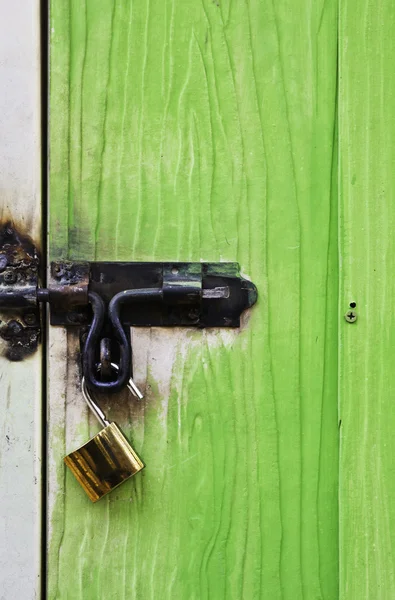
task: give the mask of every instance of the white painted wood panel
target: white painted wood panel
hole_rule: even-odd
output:
[[[0,358],[0,600],[29,600],[40,597],[41,541],[41,350],[27,359],[12,363],[5,358]],[[40,76],[40,9],[38,0],[0,0],[0,218],[2,222],[10,219],[40,245],[41,233]]]

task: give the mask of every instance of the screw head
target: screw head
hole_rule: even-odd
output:
[[[199,319],[200,313],[198,309],[190,309],[188,313],[188,318],[192,321],[196,321]]]
[[[7,283],[11,284],[16,282],[17,278],[17,276],[15,272],[13,271],[7,271],[4,275],[4,281]]]
[[[355,311],[354,310],[350,310],[346,312],[344,316],[345,320],[349,323],[355,323],[357,319],[357,315]]]
[[[32,326],[30,325],[35,325],[37,321],[36,316],[34,313],[29,313],[25,315],[23,319],[26,324]]]
[[[15,320],[10,320],[7,326],[7,328],[8,332],[11,336],[20,334],[23,330],[23,326],[20,322]]]
[[[70,311],[72,312],[67,313],[67,320],[72,324],[82,324],[86,322],[86,317],[84,313],[80,312]]]

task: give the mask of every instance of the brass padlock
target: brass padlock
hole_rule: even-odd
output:
[[[83,378],[82,385],[82,392],[86,401],[104,428],[95,436],[81,447],[64,458],[64,462],[70,469],[92,502],[97,501],[144,468],[144,464],[130,445],[128,441],[116,423],[108,421],[103,412],[90,396]],[[143,397],[134,384],[127,387],[140,398]]]

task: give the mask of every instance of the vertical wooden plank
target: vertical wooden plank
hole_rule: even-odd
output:
[[[23,598],[27,600],[40,596],[41,538],[41,350],[20,362],[11,362],[4,357],[5,343],[1,340],[0,378],[0,597],[5,598]],[[41,240],[41,162],[40,139],[40,18],[38,1],[16,0],[11,3],[0,0],[0,137],[1,141],[0,160],[0,224],[10,221],[24,233],[32,237],[39,247]]]
[[[51,331],[50,368],[50,508],[49,597],[176,599],[210,598],[335,599],[338,593],[337,491],[338,487],[337,368],[337,207],[335,138],[337,2],[272,1],[229,2],[160,0],[51,2],[51,97],[50,257],[110,260],[236,260],[259,287],[259,304],[245,320],[240,331],[139,330],[133,332],[136,379],[147,395],[142,406],[125,396],[104,405],[132,439],[147,466],[142,474],[93,507],[61,463],[64,455],[88,439],[99,427],[88,414],[78,391],[77,337],[72,333]]]
[[[394,469],[395,441],[393,433],[395,425],[393,352],[395,340],[393,307],[395,299],[394,273],[395,265],[395,246],[393,232],[395,220],[395,186],[393,141],[395,98],[395,49],[393,32],[394,4],[388,0],[376,3],[348,1],[341,3],[340,28],[340,82],[339,115],[341,218],[340,222],[341,274],[341,310],[345,313],[351,302],[356,302],[357,321],[353,324],[343,323],[341,330],[340,413],[341,427],[340,494],[340,599],[359,598],[391,599],[395,597],[394,544],[395,540]]]

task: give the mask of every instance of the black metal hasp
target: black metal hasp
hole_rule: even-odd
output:
[[[13,309],[19,311],[26,324],[27,312],[37,328],[39,321],[38,302],[47,302],[50,306],[50,324],[79,327],[81,332],[83,369],[87,385],[91,388],[109,392],[118,391],[126,385],[130,376],[131,362],[130,326],[158,326],[239,327],[241,313],[257,301],[256,285],[240,276],[238,263],[176,263],[60,262],[51,263],[51,274],[48,288],[38,288],[38,257],[25,257],[18,264],[0,246],[0,311]]]
[[[239,327],[241,313],[256,302],[257,294],[255,284],[241,277],[238,263],[132,263],[110,262],[75,263],[58,262],[51,265],[51,285],[49,289],[49,300],[51,307],[51,325],[80,326],[83,332],[83,369],[87,384],[91,388],[108,392],[117,391],[125,386],[130,376],[131,350],[129,330],[131,326],[158,326]],[[111,377],[101,378],[103,374],[103,341],[107,341],[104,348],[110,348],[110,357],[106,362],[119,365],[119,369]]]
[[[115,313],[119,313],[122,323],[129,326],[194,326],[202,328],[207,327],[239,327],[241,313],[256,302],[257,292],[255,285],[241,276],[238,263],[199,263],[105,262],[77,263],[56,262],[51,264],[51,280],[49,290],[49,300],[51,307],[51,324],[67,326],[89,324],[92,319],[92,311],[89,307],[88,291],[99,295],[109,309],[111,318],[116,319]]]

